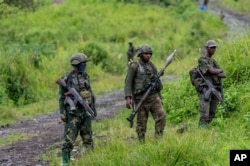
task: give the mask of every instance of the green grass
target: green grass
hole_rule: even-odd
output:
[[[185,133],[181,134],[176,133],[178,126],[174,126],[168,123],[163,138],[157,140],[154,136],[154,124],[151,116],[149,117],[148,128],[145,144],[140,144],[137,139],[135,128],[129,128],[129,125],[125,118],[129,115],[129,111],[125,110],[113,119],[108,119],[97,122],[93,122],[94,139],[95,143],[95,149],[93,153],[87,154],[83,152],[81,157],[77,158],[71,165],[91,165],[95,166],[102,165],[113,166],[117,165],[122,166],[129,165],[133,166],[162,165],[176,166],[189,165],[200,165],[207,166],[216,165],[220,166],[229,165],[229,155],[230,149],[249,149],[249,140],[243,131],[245,130],[239,128],[240,122],[236,120],[232,123],[232,119],[223,119],[224,127],[217,125],[218,121],[221,117],[217,117],[212,125],[209,129],[197,129],[198,119],[198,115],[186,122],[188,129]],[[55,156],[60,150],[56,148],[53,152],[48,153],[50,157],[46,157],[52,165],[54,164],[58,165],[61,160],[60,156]],[[239,114],[234,116],[234,119],[243,115]]]
[[[130,111],[124,110],[113,119],[105,119],[98,122],[93,122],[95,149],[94,153],[86,154],[74,161],[72,165],[129,165],[133,166],[142,165],[191,165],[220,166],[229,165],[229,149],[249,149],[249,128],[250,124],[249,103],[249,96],[250,92],[249,85],[249,34],[241,38],[236,38],[231,43],[227,41],[228,29],[219,18],[210,13],[201,13],[193,1],[184,1],[177,6],[172,6],[165,8],[155,5],[112,3],[105,3],[90,1],[86,2],[74,0],[74,2],[68,1],[61,5],[47,5],[34,12],[21,12],[17,14],[9,15],[1,20],[1,42],[5,42],[0,49],[2,58],[1,62],[0,81],[1,125],[13,123],[17,120],[30,118],[42,114],[48,114],[58,109],[58,85],[54,84],[57,79],[70,70],[69,60],[73,52],[84,50],[90,44],[96,45],[99,50],[93,50],[100,53],[107,52],[108,56],[104,59],[109,70],[104,72],[101,65],[96,65],[90,61],[87,68],[92,82],[92,88],[97,95],[123,88],[127,65],[126,60],[126,53],[128,46],[128,41],[133,41],[136,46],[145,43],[152,45],[154,52],[152,59],[160,70],[166,58],[176,48],[177,52],[172,63],[165,71],[165,75],[176,74],[179,81],[166,83],[162,92],[164,107],[168,115],[165,136],[161,139],[155,139],[153,121],[151,117],[148,123],[148,131],[146,137],[146,144],[142,145],[138,143],[135,128],[131,129],[126,119]],[[201,49],[207,39],[215,39],[219,45],[215,55],[217,61],[225,71],[228,77],[223,81],[226,103],[231,110],[227,113],[220,107],[209,129],[201,130],[197,128],[199,114],[197,104],[198,100],[197,95],[189,80],[188,71],[197,64],[197,60],[201,54]],[[59,165],[61,161],[59,153],[61,148],[52,145],[51,150],[43,156],[52,165]],[[176,133],[179,123],[187,123],[188,131],[181,135]],[[16,105],[8,90],[12,90],[16,95],[20,95]],[[15,141],[19,134],[10,139]],[[19,23],[13,25],[13,21]]]
[[[15,143],[16,142],[24,140],[27,140],[30,136],[26,134],[22,133],[11,133],[7,135],[6,136],[5,138],[1,138],[0,141],[0,146],[3,146],[4,144],[4,146]]]
[[[238,11],[237,12],[247,16],[250,17],[250,12],[248,7],[250,4],[250,2],[246,0],[242,1],[243,0],[221,0],[220,3],[224,6],[234,11]]]
[[[226,35],[228,29],[218,18],[211,14],[202,14],[193,1],[187,1],[179,3],[178,7],[173,5],[167,8],[162,6],[139,3],[98,2],[92,1],[84,2],[76,0],[57,5],[51,5],[47,3],[33,12],[22,11],[18,10],[16,14],[9,12],[1,21],[1,43],[0,51],[2,58],[0,75],[0,101],[1,105],[17,113],[2,113],[5,114],[11,114],[6,122],[1,121],[2,124],[12,122],[21,118],[27,118],[45,113],[50,113],[57,109],[58,87],[54,82],[73,68],[69,65],[69,59],[73,53],[85,50],[91,50],[91,54],[88,55],[90,59],[106,53],[106,58],[100,60],[100,64],[96,65],[94,61],[88,62],[87,71],[90,76],[93,91],[98,95],[118,89],[123,89],[127,66],[126,58],[126,52],[128,48],[128,42],[132,41],[136,47],[144,43],[150,44],[153,48],[154,53],[152,59],[159,70],[162,67],[167,56],[175,49],[177,49],[175,59],[164,74],[179,74],[186,70],[192,65],[187,59],[199,55],[198,50],[208,38],[218,39]],[[49,101],[51,109],[43,108],[44,104]],[[90,45],[96,46],[92,51]],[[13,26],[13,22],[19,23]]]
[[[57,109],[58,111],[58,100],[56,99],[52,99],[54,100],[43,101],[35,103],[20,107],[10,107],[2,106],[0,107],[1,109],[0,116],[1,118],[0,125],[12,124],[19,120],[30,119],[36,116],[44,114],[49,114],[55,112]]]

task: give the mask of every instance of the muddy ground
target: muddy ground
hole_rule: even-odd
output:
[[[57,144],[62,141],[63,137],[63,124],[59,118],[59,114],[58,110],[53,113],[54,114],[38,116],[32,120],[27,120],[21,121],[13,125],[0,126],[0,139],[6,138],[8,134],[15,133],[24,133],[29,135],[28,140],[21,141],[5,146],[0,146],[0,166],[46,166],[50,164],[46,161],[41,160],[40,155],[45,153],[50,150],[52,146],[57,147],[61,145]],[[96,105],[98,112],[97,120],[92,123],[98,123],[98,121],[105,117],[111,118],[118,112],[125,107],[125,103],[123,94],[123,90],[118,90],[113,92],[108,93],[102,96],[97,97],[97,101]],[[208,10],[202,12],[212,12],[220,17],[221,10],[223,10],[225,16],[223,21],[231,28],[231,33],[228,39],[232,39],[234,35],[241,31],[250,23],[250,19],[246,17],[234,12],[229,10],[222,6],[215,0],[211,0],[208,7]],[[175,76],[169,76],[164,78],[163,82],[170,80],[175,79]]]

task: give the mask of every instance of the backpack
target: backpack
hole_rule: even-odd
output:
[[[204,81],[201,76],[199,72],[198,73],[199,68],[197,67],[193,68],[189,71],[190,80],[192,84],[195,88],[197,92],[201,92],[203,88],[203,83]]]

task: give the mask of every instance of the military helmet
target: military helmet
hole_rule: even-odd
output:
[[[205,45],[205,47],[217,47],[217,45],[215,41],[213,40],[208,40]]]
[[[76,53],[74,54],[73,54],[70,60],[71,65],[77,65],[81,63],[84,63],[88,61],[88,58],[85,54],[81,53]]]
[[[143,53],[148,53],[153,54],[153,51],[150,45],[146,44],[144,44],[140,46],[137,50],[137,55],[139,56]]]

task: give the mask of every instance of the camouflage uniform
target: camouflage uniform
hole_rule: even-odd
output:
[[[70,153],[74,145],[73,145],[79,133],[81,137],[83,145],[88,150],[92,150],[94,145],[92,137],[91,121],[91,117],[87,114],[83,107],[78,102],[75,106],[75,109],[72,109],[65,99],[66,99],[65,93],[69,91],[65,88],[60,85],[59,92],[60,97],[59,102],[60,114],[61,118],[64,122],[64,142],[62,148],[62,154],[64,165],[68,164],[70,160]],[[88,102],[90,106],[94,111],[96,116],[95,103],[95,98],[92,90],[90,84],[90,80],[88,74],[84,72],[77,72],[74,70],[62,78],[67,85],[67,87],[75,88],[80,95]],[[82,95],[83,94],[88,94],[87,96]],[[86,91],[88,93],[82,93]]]
[[[207,87],[203,87],[202,91],[199,92],[199,98],[200,102],[199,106],[200,110],[200,120],[199,122],[200,126],[209,124],[215,116],[216,111],[219,101],[214,95],[211,95],[208,101],[207,102],[204,98],[205,92]],[[213,75],[208,72],[208,68],[212,67],[217,69],[221,69],[215,60],[211,58],[207,57],[201,57],[198,61],[200,72],[204,75],[205,79],[209,80],[214,86],[219,93],[220,96],[221,94],[221,78],[215,75]]]
[[[155,132],[156,136],[161,136],[163,133],[165,127],[166,121],[166,114],[163,108],[162,103],[160,92],[162,88],[162,84],[159,79],[158,85],[157,85],[155,90],[151,92],[144,102],[142,104],[140,108],[137,113],[137,122],[136,131],[138,135],[139,140],[143,142],[145,141],[145,135],[147,127],[147,122],[149,114],[149,112],[151,113],[155,122]],[[124,90],[125,94],[125,98],[129,97],[133,98],[136,107],[143,95],[146,91],[150,83],[155,77],[157,75],[157,71],[156,68],[151,61],[145,63],[141,60],[138,60],[138,61],[130,63],[130,65],[129,65],[125,82],[125,86]]]

